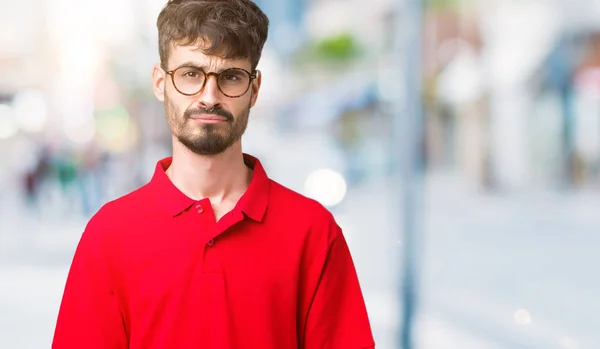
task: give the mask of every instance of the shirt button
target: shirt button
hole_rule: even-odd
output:
[[[214,240],[212,239],[208,241],[207,244],[209,247],[213,246],[214,244]]]
[[[202,205],[198,205],[194,208],[196,208],[198,213],[203,213],[204,210],[203,209]]]

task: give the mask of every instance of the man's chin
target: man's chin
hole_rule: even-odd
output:
[[[187,125],[185,134],[189,135],[193,138],[220,137],[218,138],[227,137],[228,129],[225,123],[209,124],[196,123],[192,123],[193,125]]]
[[[227,149],[233,145],[222,140],[218,141],[212,140],[213,141],[201,140],[194,140],[187,138],[183,138],[179,137],[179,142],[191,151],[199,155],[217,155],[223,152]]]

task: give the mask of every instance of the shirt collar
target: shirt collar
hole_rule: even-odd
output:
[[[251,182],[249,186],[236,205],[234,209],[240,211],[253,220],[261,222],[268,206],[269,198],[270,181],[262,165],[258,159],[248,154],[243,154],[245,165],[254,170]],[[157,162],[154,174],[149,184],[149,186],[158,203],[165,208],[170,215],[175,216],[186,210],[194,204],[197,200],[190,198],[180,191],[171,181],[168,177],[165,172],[172,163],[172,157],[167,157]]]

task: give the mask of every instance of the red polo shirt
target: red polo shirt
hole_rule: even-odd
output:
[[[234,209],[217,222],[208,199],[196,201],[187,197],[174,186],[164,172],[171,164],[170,158],[160,161],[150,182],[136,191],[107,204],[90,220],[79,242],[68,277],[59,314],[52,347],[56,349],[243,349],[361,349],[374,347],[369,321],[351,255],[341,231],[331,214],[317,202],[302,196],[269,179],[259,161],[245,154],[246,164],[254,170],[251,184]]]

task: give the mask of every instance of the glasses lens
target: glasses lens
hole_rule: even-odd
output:
[[[247,91],[250,84],[250,77],[247,72],[237,69],[229,69],[220,73],[218,81],[219,86],[222,92],[226,95],[235,97],[243,95]]]
[[[176,88],[181,92],[185,94],[194,94],[200,91],[204,83],[205,77],[204,73],[200,70],[195,68],[189,67],[183,67],[178,69],[173,73],[174,83]]]

